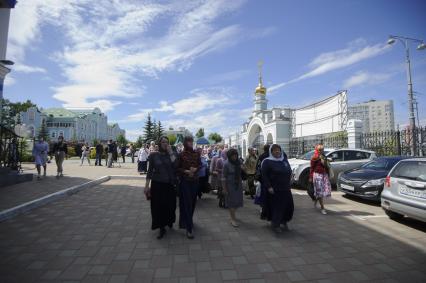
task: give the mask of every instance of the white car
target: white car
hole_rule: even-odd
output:
[[[381,205],[388,216],[392,219],[400,219],[406,216],[414,218],[424,222],[426,222],[426,158],[411,158],[402,160],[395,165],[389,173],[385,181],[384,188],[381,195]]]
[[[339,173],[352,169],[357,168],[377,157],[375,152],[361,149],[341,149],[325,148],[324,151],[325,156],[330,160],[330,181],[332,185],[336,184]],[[314,152],[314,150],[308,152],[298,159],[294,158],[288,160],[293,171],[292,178],[292,183],[307,189],[309,183],[310,161]]]

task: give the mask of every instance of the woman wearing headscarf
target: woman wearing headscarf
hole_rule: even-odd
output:
[[[224,164],[222,174],[222,183],[223,193],[225,196],[225,200],[227,208],[229,209],[231,221],[231,225],[235,227],[239,227],[238,226],[235,215],[236,209],[243,206],[243,190],[241,174],[242,168],[241,170],[242,164],[238,156],[238,150],[231,148],[227,153],[227,160]]]
[[[286,231],[288,228],[287,223],[292,219],[294,208],[293,198],[291,192],[291,186],[290,186],[292,170],[286,156],[278,144],[272,144],[269,150],[269,156],[263,161],[261,166],[262,176],[262,185],[266,188],[267,192],[264,207],[267,220],[271,221],[271,226],[275,232],[280,233],[284,230],[279,225],[283,225]]]
[[[176,179],[175,164],[177,157],[170,147],[168,138],[163,136],[160,140],[159,152],[152,152],[149,156],[149,166],[146,178],[146,182],[144,192],[147,198],[150,199],[151,205],[152,224],[151,229],[154,230],[159,228],[160,232],[157,238],[159,239],[163,238],[166,232],[165,226],[169,226],[171,228],[176,218],[175,214],[176,206],[176,194],[175,189]]]
[[[216,162],[216,166],[215,170],[217,173],[218,178],[217,181],[217,194],[219,201],[219,207],[224,208],[226,208],[225,196],[223,192],[223,188],[221,179],[222,177],[223,169],[224,165],[227,160],[227,150],[223,149],[224,150],[219,151],[220,155]]]
[[[201,167],[198,173],[199,181],[199,185],[198,198],[201,199],[203,193],[207,193],[208,191],[208,161],[207,152],[206,150],[201,148],[197,148],[197,152],[200,154],[201,166]]]
[[[193,218],[199,186],[198,177],[198,172],[201,166],[200,154],[193,149],[193,138],[189,136],[185,137],[183,142],[184,148],[180,154],[178,160],[177,170],[179,177],[179,204],[180,212],[179,227],[182,229],[186,229],[186,234],[187,238],[192,239],[194,238],[193,233]]]
[[[310,173],[309,182],[313,183],[314,191],[314,195],[316,199],[314,202],[314,206],[317,207],[317,201],[319,201],[321,208],[321,213],[325,215],[327,213],[324,207],[324,197],[331,197],[331,186],[329,178],[329,169],[330,167],[327,159],[324,154],[324,145],[320,144],[316,146],[316,147],[313,155],[311,159]]]

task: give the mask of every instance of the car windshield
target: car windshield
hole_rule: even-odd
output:
[[[312,157],[315,151],[316,150],[312,150],[304,154],[301,158],[301,159],[306,160],[311,160]],[[328,155],[326,154],[330,152],[329,151],[325,150],[324,151],[324,155]]]
[[[418,161],[412,160],[414,161],[404,161],[398,164],[396,168],[393,171],[391,175],[393,177],[401,178],[426,182],[426,161]]]
[[[367,163],[362,166],[361,167],[365,169],[376,170],[389,170],[400,160],[396,159],[377,159]]]

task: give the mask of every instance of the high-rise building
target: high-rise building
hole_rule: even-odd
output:
[[[348,107],[348,119],[358,119],[363,121],[363,132],[369,132],[390,131],[395,129],[393,100],[375,101],[377,100],[372,100],[365,102],[356,104]]]

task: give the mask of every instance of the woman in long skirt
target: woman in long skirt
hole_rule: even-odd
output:
[[[238,227],[237,220],[235,214],[237,208],[243,207],[243,190],[241,174],[241,168],[242,164],[238,157],[238,150],[231,148],[227,153],[227,160],[224,165],[222,173],[222,184],[223,192],[225,196],[225,201],[230,213],[231,223],[232,227]]]
[[[290,186],[292,170],[286,156],[279,145],[273,144],[270,148],[270,152],[269,157],[264,160],[261,165],[262,177],[262,183],[265,187],[267,191],[265,203],[264,207],[267,220],[271,221],[271,226],[275,232],[280,233],[284,230],[279,226],[282,225],[285,230],[289,230],[287,224],[292,219],[294,208],[293,198],[291,192],[291,184]]]
[[[198,172],[201,167],[200,155],[193,148],[193,137],[184,137],[184,150],[180,153],[178,163],[177,170],[180,178],[179,191],[179,204],[180,212],[179,227],[182,229],[186,229],[186,235],[188,239],[194,239],[193,230],[193,215],[195,210],[196,200],[199,188],[198,177]]]
[[[324,146],[320,144],[316,146],[314,154],[311,159],[310,174],[309,181],[313,183],[315,200],[314,202],[314,206],[317,207],[317,202],[319,202],[321,207],[321,213],[325,215],[327,214],[324,205],[324,198],[331,197],[331,186],[329,178],[329,164],[327,159],[324,155]]]
[[[176,207],[176,194],[175,189],[176,179],[175,164],[177,157],[170,147],[168,138],[163,136],[160,140],[160,144],[159,151],[151,153],[149,157],[149,166],[146,179],[146,183],[144,192],[147,198],[151,201],[152,230],[160,229],[159,235],[156,237],[159,239],[163,238],[166,233],[166,226],[172,227],[176,217],[175,213]]]

